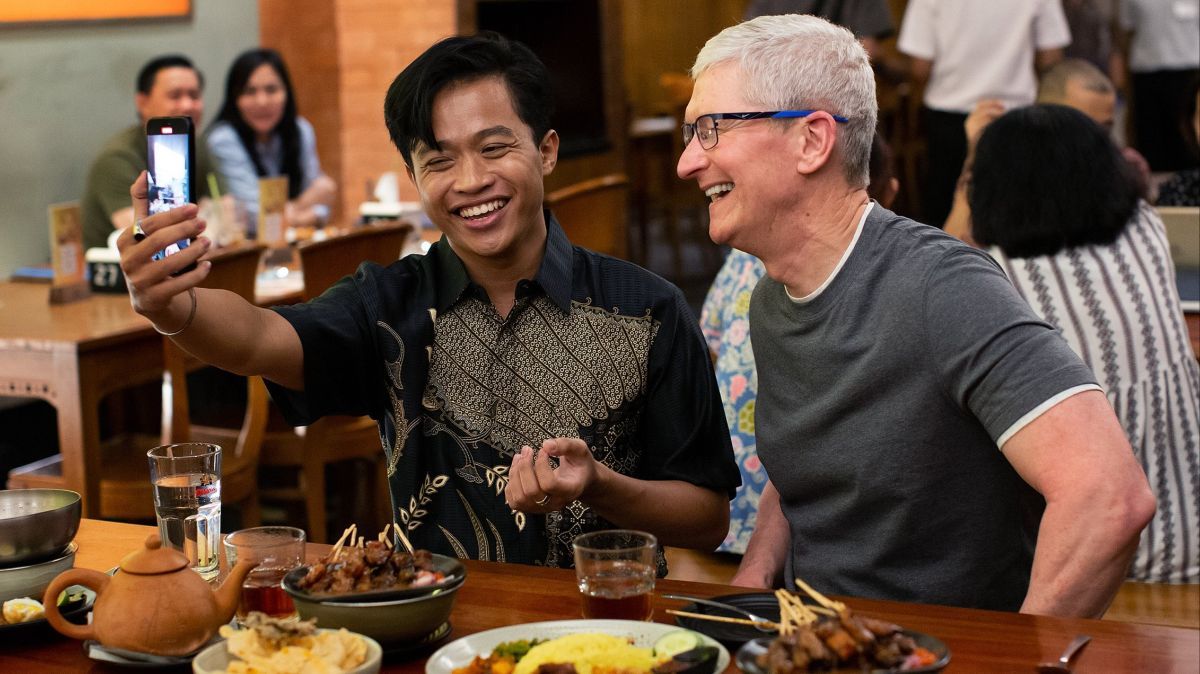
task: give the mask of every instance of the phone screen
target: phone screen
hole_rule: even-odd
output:
[[[174,209],[194,201],[194,141],[191,119],[184,117],[153,118],[147,123],[148,163],[148,199],[149,213],[153,215]],[[153,254],[153,260],[161,260],[188,247],[190,240],[182,239]],[[193,266],[179,272],[189,271]]]

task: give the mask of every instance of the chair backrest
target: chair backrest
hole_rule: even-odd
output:
[[[572,243],[594,251],[620,258],[627,258],[628,202],[629,180],[624,174],[609,174],[564,187],[546,195],[545,203],[553,212]]]
[[[300,245],[298,250],[304,277],[303,299],[307,301],[319,295],[342,278],[353,273],[362,262],[369,261],[386,265],[398,259],[412,227],[407,224],[389,224],[382,225],[369,225],[343,235],[334,236],[321,241],[313,241]]]
[[[192,437],[189,415],[189,399],[186,382],[187,373],[204,365],[180,348],[169,338],[163,337],[164,367],[162,438],[163,443],[188,441]],[[253,303],[255,282],[260,259],[266,248],[263,244],[244,244],[218,250],[208,258],[212,263],[212,269],[200,287],[228,290]],[[233,455],[257,462],[257,454],[261,446],[267,415],[267,395],[260,378],[251,376],[248,385],[247,410]],[[248,452],[254,456],[242,456]]]
[[[1172,257],[1176,266],[1182,268],[1200,268],[1200,207],[1168,207],[1160,206],[1155,208],[1164,223]]]

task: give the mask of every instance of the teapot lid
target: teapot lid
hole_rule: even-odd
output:
[[[147,537],[144,548],[129,554],[123,558],[120,564],[121,571],[128,573],[142,575],[154,575],[175,572],[188,566],[188,559],[179,551],[169,548],[164,548],[159,534],[155,533]]]

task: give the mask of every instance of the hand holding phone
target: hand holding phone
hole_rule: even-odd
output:
[[[195,160],[195,136],[193,124],[189,117],[156,117],[148,120],[146,128],[148,170],[147,201],[150,216],[161,213],[196,201]],[[190,245],[191,239],[181,239],[154,253],[151,259],[160,260],[179,252]],[[177,276],[197,268],[194,263],[173,274]],[[140,240],[146,236],[135,225],[134,238]]]

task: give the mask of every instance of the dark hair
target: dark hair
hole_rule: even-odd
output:
[[[146,63],[139,71],[136,81],[137,92],[146,95],[150,93],[154,85],[157,75],[161,70],[174,67],[181,67],[193,70],[198,78],[201,90],[204,85],[204,79],[202,74],[187,57],[179,54],[168,54],[159,56]]]
[[[518,117],[532,129],[534,143],[540,142],[549,130],[553,104],[547,68],[526,45],[486,30],[475,36],[450,37],[437,42],[410,64],[395,78],[386,95],[384,107],[385,120],[391,139],[401,153],[406,165],[412,167],[411,153],[419,141],[431,148],[439,149],[432,126],[432,111],[435,98],[440,91],[451,84],[493,76],[503,76]]]
[[[237,99],[243,93],[252,74],[262,65],[270,65],[282,81],[286,94],[286,98],[282,117],[271,133],[281,136],[283,150],[282,171],[288,178],[288,198],[294,198],[301,194],[304,175],[300,160],[301,144],[299,128],[297,122],[297,105],[293,88],[287,68],[280,54],[273,49],[257,48],[242,53],[232,64],[227,77],[223,105],[214,123],[225,122],[232,126],[253,163],[259,176],[267,176],[266,171],[257,153],[255,133],[242,117],[237,107]]]
[[[1019,258],[1049,255],[1077,246],[1110,244],[1117,239],[1135,212],[1138,198],[1135,174],[1105,130],[1084,114],[1067,106],[1043,104],[1014,109],[988,125],[978,141],[968,196],[971,212],[973,237],[980,245],[997,246],[1009,257]]]

